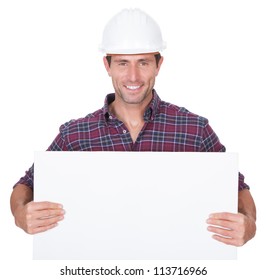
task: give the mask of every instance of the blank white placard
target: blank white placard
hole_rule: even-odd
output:
[[[35,152],[34,201],[50,201],[62,203],[66,212],[65,219],[54,229],[34,236],[33,253],[33,259],[132,259],[142,260],[147,259],[236,259],[236,248],[217,242],[211,238],[211,233],[207,231],[206,219],[210,213],[227,211],[236,213],[237,209],[238,181],[238,159],[236,153],[203,153],[147,152]]]

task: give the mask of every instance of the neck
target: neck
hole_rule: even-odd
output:
[[[119,106],[115,106],[115,104],[112,104],[110,107],[110,111],[121,121],[130,129],[131,128],[135,128],[143,124],[143,117],[145,110],[145,108],[141,108],[141,109],[136,106],[122,106],[124,107]]]
[[[130,129],[131,128],[135,128],[143,125],[144,123],[143,116],[147,107],[150,102],[150,100],[146,100],[146,102],[143,102],[139,104],[132,104],[126,103],[120,100],[120,98],[116,96],[116,97],[115,101],[110,104],[109,107],[110,111],[121,121]]]

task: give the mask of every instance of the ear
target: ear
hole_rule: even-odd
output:
[[[109,76],[111,76],[110,73],[111,70],[108,62],[105,56],[103,58],[104,65],[107,72]]]
[[[163,62],[164,58],[161,56],[160,60],[159,60],[157,69],[156,70],[156,76],[159,74],[160,68]]]

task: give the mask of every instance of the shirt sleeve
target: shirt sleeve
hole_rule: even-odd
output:
[[[20,179],[14,186],[14,187],[19,184],[23,184],[33,189],[34,175],[34,165],[33,165],[24,173],[26,174],[22,177]]]
[[[67,147],[66,147],[64,139],[62,136],[61,130],[63,127],[62,125],[60,128],[60,132],[56,137],[49,147],[48,147],[47,151],[67,151]],[[26,171],[24,176],[20,178],[20,179],[14,186],[14,187],[19,184],[23,184],[33,189],[34,187],[34,164]]]
[[[207,120],[204,128],[202,140],[201,149],[200,151],[203,152],[225,152],[226,150],[225,146],[221,144],[221,143],[218,137],[209,124]],[[245,179],[244,175],[239,172],[238,186],[238,190],[240,191],[246,189],[250,189],[250,187],[245,183]]]
[[[200,152],[225,152],[226,150],[225,146],[221,144],[221,143],[218,137],[211,127],[208,122],[209,121],[205,119],[206,122],[203,131],[202,136],[202,140],[201,145]]]
[[[249,184],[248,186],[245,182],[245,178],[244,175],[239,172],[239,183],[238,187],[239,191],[246,189],[250,190],[248,189],[250,189]]]

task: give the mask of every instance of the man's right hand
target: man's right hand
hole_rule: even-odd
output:
[[[32,188],[22,184],[17,184],[14,188],[11,195],[10,201],[12,214],[14,215],[16,225],[21,228],[26,232],[30,234],[34,234],[46,231],[53,228],[57,226],[58,222],[64,219],[65,212],[62,205],[58,203],[50,202],[33,202],[33,192]]]
[[[53,228],[58,225],[58,222],[64,219],[65,212],[61,204],[50,202],[35,202],[31,201],[25,205],[17,207],[14,213],[15,222],[17,226],[21,228],[26,232],[30,234],[34,234],[46,231]]]

